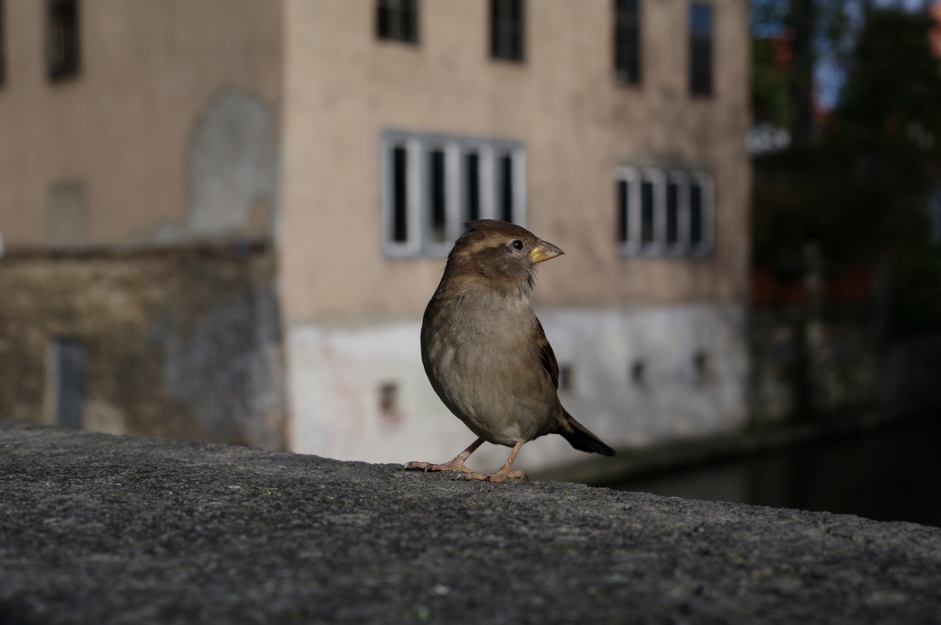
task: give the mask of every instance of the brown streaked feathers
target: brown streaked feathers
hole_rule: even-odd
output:
[[[567,413],[558,400],[559,366],[542,327],[528,303],[537,281],[536,264],[563,254],[561,250],[520,227],[506,222],[482,220],[467,223],[467,231],[459,238],[450,254],[441,281],[424,314],[421,336],[422,361],[432,386],[447,407],[479,437],[476,442],[450,462],[440,465],[418,462],[407,463],[409,469],[463,471],[466,478],[501,482],[508,477],[526,477],[510,467],[523,444],[546,434],[559,433],[576,449],[608,455],[616,453]],[[463,466],[468,456],[484,441],[514,448],[504,468],[492,475],[481,475]]]

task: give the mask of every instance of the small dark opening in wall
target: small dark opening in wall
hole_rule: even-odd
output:
[[[381,384],[379,388],[379,412],[382,422],[388,425],[399,425],[403,420],[399,404],[399,391],[398,384],[394,382],[387,382]]]
[[[561,364],[559,370],[559,386],[558,388],[559,392],[571,392],[575,390],[574,367],[570,364]]]
[[[631,363],[630,372],[631,381],[637,386],[643,385],[645,382],[646,367],[644,361],[640,359],[636,359]]]
[[[709,376],[709,366],[708,357],[704,350],[699,350],[694,355],[693,359],[695,378],[697,386],[702,386],[708,382]]]

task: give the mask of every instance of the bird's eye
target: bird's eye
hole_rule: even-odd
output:
[[[523,244],[521,240],[513,240],[512,245],[515,249],[520,250],[524,249],[523,248]]]

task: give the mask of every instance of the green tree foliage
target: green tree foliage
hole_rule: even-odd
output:
[[[816,142],[798,142],[787,151],[756,158],[753,210],[755,262],[784,274],[800,273],[804,265],[802,253],[809,241],[817,244],[831,270],[863,260],[887,268],[893,328],[905,332],[941,326],[941,254],[930,239],[926,208],[929,196],[941,177],[941,67],[929,48],[929,31],[935,23],[926,15],[896,9],[868,9],[849,58],[847,79],[837,108],[830,114]]]
[[[835,61],[844,58],[851,29],[849,14],[868,0],[753,0],[751,15],[753,35],[752,76],[753,112],[756,122],[763,122],[789,130],[796,143],[802,143],[816,135],[816,127],[814,113],[814,79],[815,69],[822,56]]]
[[[839,124],[866,133],[896,137],[906,134],[918,149],[938,151],[934,137],[941,136],[941,79],[939,75],[939,61],[930,52],[929,31],[935,25],[928,15],[894,10],[869,10],[864,28],[859,37],[847,82],[833,119]]]
[[[754,38],[752,42],[752,109],[754,120],[759,123],[767,123],[777,128],[791,128],[793,113],[789,88],[790,83],[786,63],[786,53],[784,49],[784,41],[780,38]]]

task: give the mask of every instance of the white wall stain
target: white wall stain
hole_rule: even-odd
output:
[[[176,242],[194,237],[229,237],[238,236],[263,237],[271,234],[277,202],[277,139],[271,107],[261,98],[253,94],[233,89],[223,89],[211,102],[197,121],[186,152],[188,215],[184,225],[162,225],[155,236],[160,242]]]

